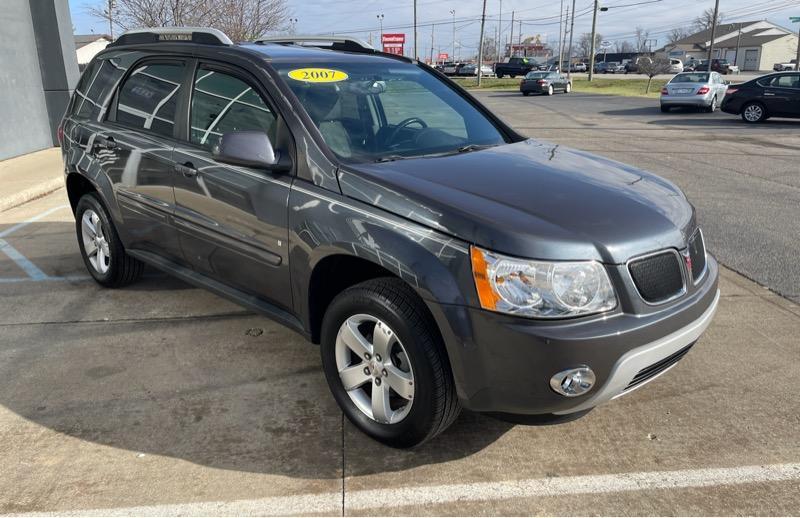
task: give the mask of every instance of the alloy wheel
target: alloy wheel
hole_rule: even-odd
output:
[[[395,333],[386,323],[373,316],[365,314],[358,314],[350,317],[343,322],[338,332],[335,345],[336,366],[343,386],[354,405],[365,415],[375,421],[385,424],[394,424],[403,420],[408,414],[412,406],[415,388],[414,375],[405,349]]]
[[[746,107],[744,111],[744,116],[746,120],[752,122],[756,122],[760,120],[763,116],[763,108],[756,104],[751,104]]]
[[[88,208],[83,214],[81,224],[81,232],[85,252],[90,264],[99,273],[104,274],[109,270],[111,259],[109,246],[104,229],[102,221],[96,212]]]

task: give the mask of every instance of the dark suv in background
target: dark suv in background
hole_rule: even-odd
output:
[[[707,251],[691,205],[677,187],[661,178],[608,159],[522,137],[444,75],[417,61],[381,52],[351,38],[295,36],[235,44],[216,29],[169,29],[128,31],[94,59],[81,78],[60,129],[68,195],[75,214],[78,245],[89,272],[103,287],[121,287],[138,279],[146,263],[270,317],[320,344],[323,369],[333,395],[347,417],[368,435],[393,446],[408,447],[431,438],[451,424],[462,406],[477,411],[568,419],[637,388],[669,369],[684,356],[709,324],[718,304],[717,263]]]

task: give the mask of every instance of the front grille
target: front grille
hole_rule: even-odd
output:
[[[667,251],[630,262],[628,267],[634,283],[642,298],[649,303],[656,303],[666,301],[684,290],[684,282],[680,260],[678,254],[671,251]]]
[[[702,234],[698,229],[689,242],[688,246],[691,262],[691,267],[692,277],[694,281],[698,281],[702,276],[706,267],[706,254],[704,242]]]
[[[673,354],[639,371],[624,390],[629,390],[634,387],[643,383],[656,376],[676,363],[690,350],[694,343],[692,343]]]

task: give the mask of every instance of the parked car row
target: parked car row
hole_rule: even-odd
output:
[[[734,73],[739,73],[739,69],[737,65],[731,63],[726,59],[712,59],[710,70],[724,75]],[[694,72],[709,71],[709,60],[691,60],[684,65],[683,71]]]
[[[800,72],[785,72],[768,74],[737,85],[731,85],[729,81],[723,79],[719,71],[699,71],[685,72],[676,75],[661,89],[660,106],[662,112],[668,112],[675,107],[697,107],[711,113],[719,107],[724,112],[740,116],[746,123],[758,123],[772,117],[800,118]]]
[[[462,63],[447,62],[434,65],[434,68],[449,76],[477,76],[478,66],[474,63]],[[486,64],[481,66],[481,76],[490,76],[494,74],[492,67]]]

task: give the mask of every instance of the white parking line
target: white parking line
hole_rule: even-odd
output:
[[[660,489],[700,488],[727,485],[800,480],[800,463],[654,472],[644,472],[516,480],[512,481],[377,489],[345,492],[345,506],[347,510],[365,510],[412,505],[416,506],[529,498],[568,496],[588,494],[603,494]],[[306,515],[314,513],[337,514],[341,513],[342,497],[340,492],[325,493],[233,501],[220,501],[103,509],[62,511],[55,513],[31,513],[27,515],[90,516],[165,516],[188,515],[212,516],[225,515]]]

